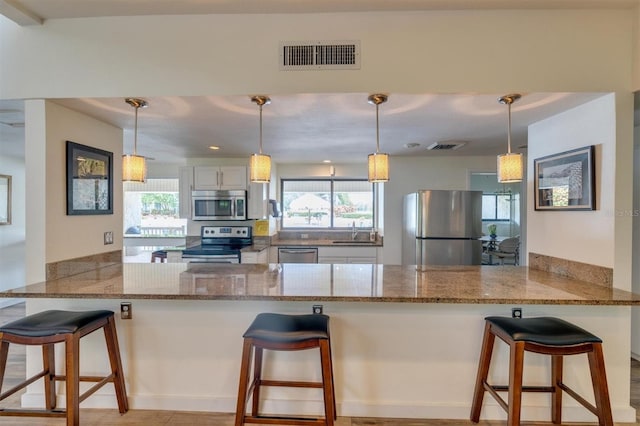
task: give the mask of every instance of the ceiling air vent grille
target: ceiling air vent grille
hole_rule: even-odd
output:
[[[279,62],[281,70],[321,70],[326,69],[335,70],[360,69],[360,45],[359,41],[306,41],[304,42],[281,42],[279,47],[280,51],[280,58]]]
[[[426,148],[429,150],[455,150],[460,148],[465,145],[465,142],[436,142]]]

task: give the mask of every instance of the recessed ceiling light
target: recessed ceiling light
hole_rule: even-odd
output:
[[[404,147],[407,148],[411,149],[419,147],[421,145],[418,143],[408,143],[404,144]]]
[[[331,160],[323,160],[323,163],[331,163]]]
[[[214,150],[218,150],[221,148],[218,146],[209,146],[209,149]]]

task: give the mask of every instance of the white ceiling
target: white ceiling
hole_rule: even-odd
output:
[[[508,108],[497,101],[499,94],[481,95],[423,95],[389,94],[389,101],[379,106],[380,151],[395,155],[491,155],[506,152]],[[271,155],[277,163],[317,163],[323,160],[335,162],[362,162],[376,147],[376,107],[368,103],[368,93],[320,94],[271,95],[271,104],[263,106],[263,152]],[[137,153],[164,162],[184,158],[207,157],[243,157],[259,150],[259,107],[247,96],[170,97],[148,98],[149,107],[139,110]],[[512,149],[523,153],[528,125],[593,99],[602,94],[526,94],[512,108]],[[96,98],[92,99],[57,99],[57,103],[125,129],[125,153],[133,152],[134,109],[121,98]],[[466,145],[455,151],[427,151],[428,145],[444,141],[465,141]],[[220,146],[218,151],[209,150],[210,145]],[[405,144],[420,144],[414,148],[407,148]]]
[[[0,13],[22,25],[39,24],[49,19],[141,15],[238,13],[295,13],[455,9],[634,8],[640,0],[370,0],[316,0],[312,1],[280,0],[0,0]],[[506,151],[507,125],[507,107],[497,102],[498,97],[506,94],[409,95],[390,93],[388,103],[380,105],[380,151],[396,155],[492,155]],[[271,95],[272,103],[263,109],[263,151],[273,157],[275,162],[301,162],[316,163],[325,159],[335,162],[362,162],[368,153],[375,152],[375,107],[367,102],[368,93],[326,94]],[[148,98],[149,107],[139,111],[138,153],[165,162],[190,157],[231,157],[246,156],[258,150],[259,132],[259,111],[248,95],[244,96],[170,97]],[[528,125],[595,98],[602,94],[529,93],[513,106],[513,150],[523,152]],[[125,129],[125,152],[132,152],[134,110],[120,98],[97,98],[93,99],[60,99],[55,102]],[[11,124],[23,103],[14,101],[0,101],[0,124],[0,134],[10,140],[24,130]],[[465,141],[467,145],[455,151],[436,152],[425,150],[430,144],[444,141]],[[209,145],[221,146],[219,151],[208,150]],[[404,147],[408,143],[420,145],[411,149]]]
[[[508,107],[498,102],[499,94],[413,95],[389,93],[389,101],[379,106],[380,151],[396,156],[495,155],[506,151]],[[276,163],[318,163],[324,160],[340,163],[363,162],[368,154],[376,150],[376,107],[368,103],[368,93],[318,94],[271,95],[271,104],[263,106],[263,152],[271,155]],[[259,150],[259,107],[246,96],[208,96],[204,97],[166,97],[146,98],[150,106],[139,109],[137,153],[162,162],[178,162],[185,158],[212,157],[244,157]],[[512,151],[525,153],[527,126],[601,96],[596,93],[528,93],[512,106]],[[92,98],[88,99],[55,99],[56,103],[125,129],[124,153],[133,153],[134,109],[121,98]],[[0,133],[5,140],[23,139],[23,103],[19,101],[0,101]],[[426,148],[435,142],[465,142],[464,146],[454,151],[431,151]],[[221,148],[215,151],[208,149],[212,144]],[[406,144],[420,144],[408,149]]]
[[[251,13],[313,13],[381,11],[440,10],[477,9],[560,9],[583,8],[631,8],[638,4],[638,0],[391,0],[315,0],[311,1],[289,0],[110,0],[0,0],[0,13],[23,25],[39,24],[48,19],[121,16],[192,14]]]

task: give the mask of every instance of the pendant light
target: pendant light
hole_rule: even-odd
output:
[[[259,106],[260,114],[259,146],[259,153],[253,154],[250,159],[250,181],[254,183],[269,183],[271,176],[271,157],[262,153],[262,109],[263,105],[268,105],[271,101],[269,97],[265,96],[253,96],[250,100]]]
[[[149,105],[146,100],[135,98],[126,98],[125,101],[127,103],[135,109],[134,140],[134,147],[132,155],[123,155],[122,161],[123,177],[123,181],[142,182],[143,184],[146,180],[146,161],[145,157],[137,155],[137,145],[138,111],[139,108],[145,108]]]
[[[382,94],[373,94],[368,97],[368,103],[376,105],[376,152],[368,155],[368,181],[373,183],[386,182],[389,180],[389,154],[379,152],[379,105],[387,101],[389,96]]]
[[[498,155],[497,160],[497,172],[498,182],[503,183],[511,183],[523,181],[523,167],[522,154],[516,153],[511,153],[511,105],[522,97],[520,94],[511,94],[500,97],[498,100],[501,104],[508,104],[508,150],[506,154]]]

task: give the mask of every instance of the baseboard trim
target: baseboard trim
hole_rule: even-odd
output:
[[[337,404],[338,416],[357,417],[447,419],[469,419],[470,404],[456,404],[444,405],[435,403],[397,404],[368,403],[360,401],[346,401]],[[147,396],[129,395],[130,409],[147,410],[195,411],[218,413],[235,413],[236,396],[227,398],[177,395]],[[323,409],[321,400],[268,400],[263,400],[262,411],[266,413],[321,415]],[[593,422],[595,416],[581,406],[565,405],[563,409],[563,422]],[[117,409],[115,395],[95,394],[81,404],[81,408],[90,408]],[[550,407],[524,405],[522,409],[522,418],[528,421],[550,421]],[[502,421],[507,417],[503,409],[492,401],[485,401],[482,410],[481,420],[498,420]],[[636,410],[630,406],[612,408],[615,423],[636,423]],[[35,393],[27,393],[22,396],[23,407],[35,408],[44,406],[44,395]],[[59,405],[64,406],[64,395],[59,395]]]

